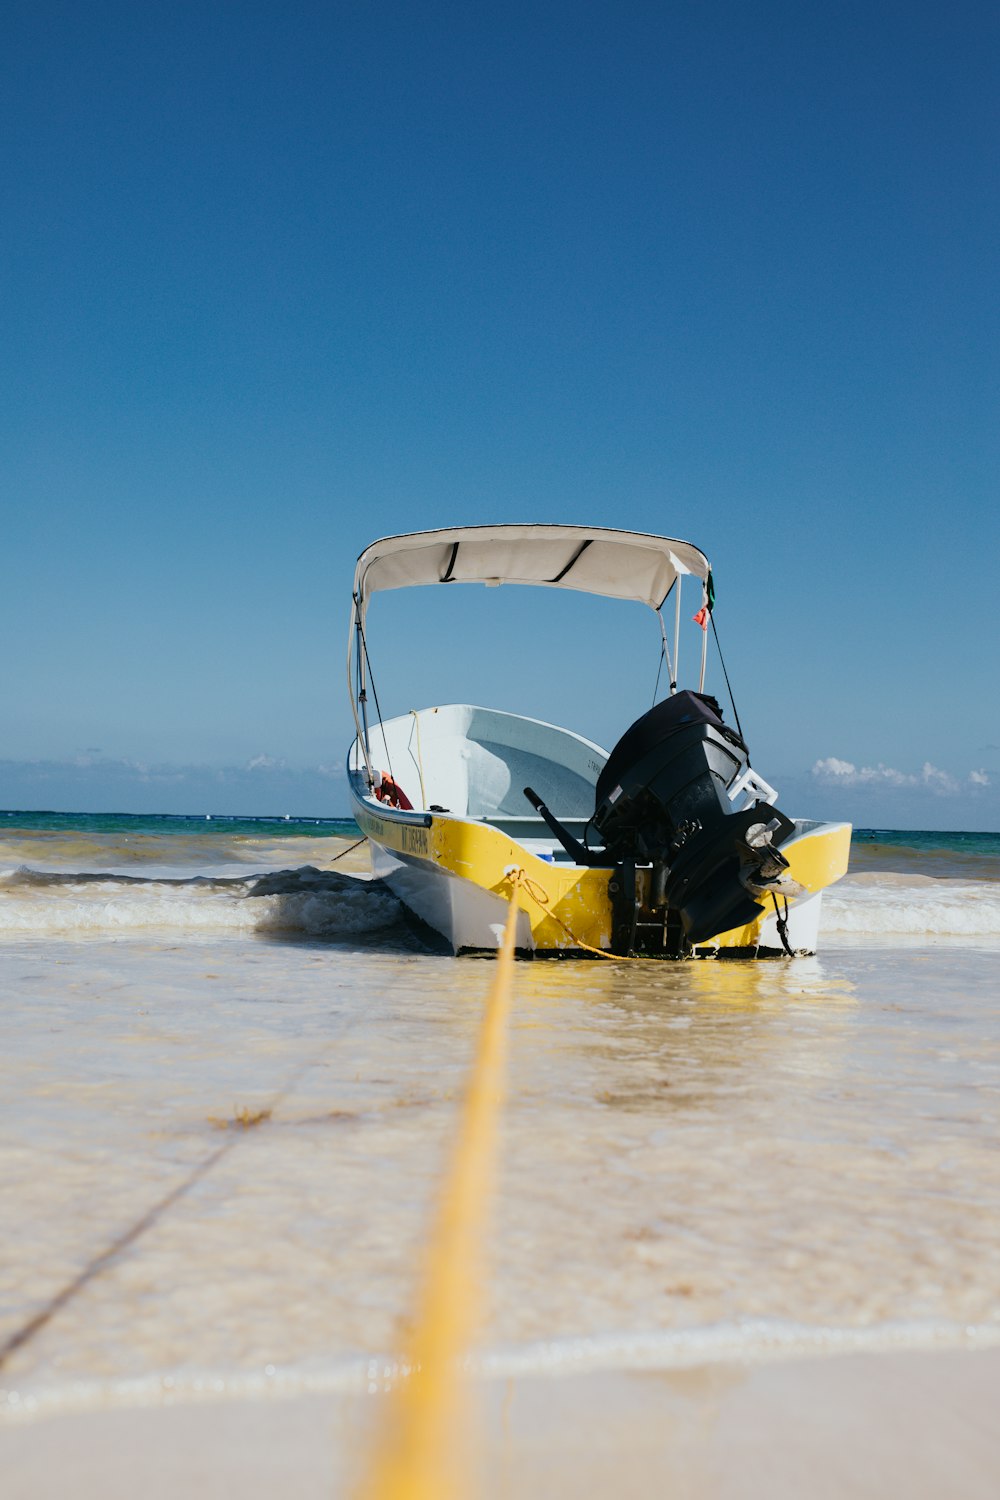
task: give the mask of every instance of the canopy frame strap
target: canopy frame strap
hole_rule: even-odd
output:
[[[655,611],[660,627],[662,646],[662,659],[665,659],[668,669],[668,678],[671,695],[676,691],[676,680],[671,657],[667,632],[661,608],[657,607]],[[658,687],[659,672],[656,679]],[[654,688],[654,702],[656,692]]]
[[[575,565],[584,552],[592,545],[592,539],[588,538],[583,541],[560,571],[553,579],[549,580],[552,585],[561,582]]]

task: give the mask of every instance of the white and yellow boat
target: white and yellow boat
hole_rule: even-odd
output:
[[[692,544],[647,534],[563,525],[501,525],[447,529],[391,537],[375,542],[359,558],[354,581],[347,673],[357,732],[347,765],[353,816],[371,844],[373,870],[417,916],[443,936],[456,954],[497,949],[516,878],[519,888],[518,948],[533,954],[640,954],[663,957],[799,955],[817,950],[822,891],[846,872],[851,825],[792,820],[776,808],[777,794],[752,768],[739,728],[727,725],[716,700],[703,692],[714,593],[708,558]],[[536,585],[643,602],[657,614],[670,695],[633,724],[610,753],[570,730],[515,714],[467,704],[438,705],[375,723],[369,722],[366,618],[371,595],[384,589],[461,583]],[[676,680],[684,579],[697,586],[701,630],[696,689],[679,691]],[[673,644],[662,612],[671,601]]]

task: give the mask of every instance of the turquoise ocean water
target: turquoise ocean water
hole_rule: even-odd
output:
[[[0,810],[0,818],[22,829],[73,830],[105,833],[124,832],[168,833],[183,832],[253,833],[285,828],[307,837],[347,833],[357,828],[352,818],[264,816],[244,817],[169,814],[87,813],[53,811]],[[1000,833],[990,832],[905,830],[856,828],[853,835],[854,844],[906,848],[918,852],[933,849],[977,856],[1000,856]]]
[[[216,864],[227,864],[226,853],[250,857],[271,839],[278,846],[291,839],[316,841],[311,855],[307,844],[302,847],[308,861],[321,860],[322,841],[361,836],[352,818],[250,817],[0,810],[0,842],[6,832],[15,832],[24,864],[31,865],[36,852],[55,853],[62,835],[68,840],[63,852],[74,850],[85,860],[90,837],[96,840],[92,849],[102,857],[101,869],[113,864],[116,847],[131,860],[141,853],[155,864],[157,852],[164,855],[166,864],[204,862],[208,875]],[[852,839],[851,875],[909,875],[948,880],[963,878],[991,883],[1000,880],[1000,833],[855,828]],[[42,836],[37,849],[31,844],[31,834]],[[0,850],[0,871],[6,864]]]
[[[214,834],[221,836],[265,834],[284,831],[303,837],[322,837],[358,831],[353,819],[278,817],[240,817],[199,815],[101,813],[97,814],[50,811],[1,810],[0,815],[0,835],[5,821],[9,827],[31,830],[109,834],[122,833],[138,833],[151,835]]]
[[[249,817],[159,814],[89,813],[0,810],[0,832],[4,824],[27,831],[70,832],[109,834],[183,835],[252,836],[284,833],[304,838],[358,835],[357,826],[351,818]],[[894,850],[899,857],[933,855],[935,863],[945,867],[952,856],[957,866],[965,860],[982,861],[983,877],[990,878],[988,861],[1000,858],[1000,833],[990,832],[906,830],[855,828],[852,840],[855,859],[872,868],[880,858],[891,859]]]

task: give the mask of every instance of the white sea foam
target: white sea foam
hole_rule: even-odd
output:
[[[948,880],[917,876],[869,875],[849,877],[825,893],[821,926],[822,934],[843,933],[872,937],[899,935],[921,936],[1000,937],[1000,883],[989,881]]]
[[[553,1339],[468,1354],[463,1362],[466,1374],[475,1379],[557,1378],[615,1371],[665,1371],[736,1362],[756,1363],[843,1355],[1000,1348],[1000,1325],[988,1323],[969,1325],[941,1321],[902,1321],[852,1327],[801,1324],[769,1319],[741,1319],[731,1323]],[[48,1416],[56,1412],[114,1406],[138,1407],[269,1398],[288,1399],[307,1394],[373,1395],[391,1391],[411,1370],[397,1354],[367,1354],[334,1359],[312,1359],[247,1369],[172,1369],[134,1377],[94,1378],[0,1386],[0,1425]]]
[[[248,879],[193,878],[172,880],[98,875],[56,875],[21,869],[0,878],[0,932],[7,937],[122,934],[153,930],[189,933],[224,932],[238,934],[287,931],[318,937],[333,937],[372,932],[393,925],[400,915],[399,903],[384,887],[366,880],[308,868]]]
[[[179,933],[292,931],[319,937],[374,933],[399,919],[400,906],[381,883],[306,866],[299,869],[223,878],[218,875],[169,878],[161,870],[139,877],[118,872],[76,874],[21,868],[0,875],[0,933],[9,936],[103,935],[157,929]],[[881,873],[851,875],[825,893],[820,938],[839,934],[862,940],[907,936],[917,938],[1000,938],[1000,882]]]

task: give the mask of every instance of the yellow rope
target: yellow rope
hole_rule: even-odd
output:
[[[462,1494],[458,1458],[463,1396],[457,1364],[474,1330],[479,1264],[491,1178],[503,1077],[506,1027],[512,985],[519,889],[524,887],[524,872],[515,869],[508,876],[511,887],[509,910],[494,978],[483,1013],[474,1061],[462,1107],[453,1159],[446,1177],[428,1253],[422,1290],[406,1357],[410,1373],[392,1397],[373,1468],[360,1492],[360,1500],[452,1500]]]

